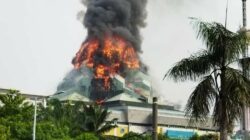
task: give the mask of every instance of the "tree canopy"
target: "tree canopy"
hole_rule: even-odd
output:
[[[61,102],[55,99],[50,99],[46,107],[40,104],[38,105],[37,114],[36,139],[39,140],[63,140],[82,139],[83,137],[87,139],[90,137],[95,138],[101,137],[103,133],[112,129],[116,127],[115,122],[114,124],[115,119],[109,121],[105,121],[110,113],[108,110],[98,105],[93,104],[89,105],[86,105],[82,102]],[[2,104],[0,107],[0,140],[25,140],[32,139],[33,118],[34,112],[34,108],[33,104],[29,103],[25,99],[17,90],[10,90],[5,94],[0,94],[0,101]]]
[[[244,30],[236,33],[235,33],[227,29],[219,23],[213,22],[214,23],[203,22],[197,19],[192,19],[193,24],[197,32],[197,38],[202,40],[206,47],[206,49],[200,51],[187,58],[185,58],[175,64],[166,74],[164,78],[167,77],[171,78],[176,81],[182,81],[189,80],[198,81],[199,83],[189,97],[186,107],[186,115],[191,117],[191,121],[195,122],[200,121],[205,122],[211,110],[213,112],[213,118],[215,125],[219,126],[221,135],[221,140],[226,140],[229,128],[237,120],[242,116],[243,106],[250,104],[250,82],[243,73],[242,69],[235,67],[235,63],[242,67],[243,62],[249,68],[250,57],[243,57],[242,52],[246,52],[249,41]],[[210,109],[214,106],[213,110]]]

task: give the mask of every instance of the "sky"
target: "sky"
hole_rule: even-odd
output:
[[[61,82],[64,77],[73,67],[71,61],[74,56],[80,47],[86,36],[86,30],[77,18],[78,12],[87,10],[78,0],[0,0],[0,88],[12,88],[20,90],[21,92],[40,95],[50,95],[55,93],[57,85]],[[194,27],[190,24],[190,17],[196,17],[208,22],[215,21],[225,24],[226,6],[227,0],[148,0],[147,10],[149,15],[146,20],[147,26],[140,31],[143,38],[142,48],[143,52],[140,54],[143,60],[149,66],[149,74],[152,80],[152,83],[157,95],[170,102],[177,103],[185,105],[189,95],[195,87],[197,83],[188,81],[181,83],[176,83],[170,79],[163,80],[164,75],[177,61],[189,56],[193,53],[205,47],[200,40],[196,39]],[[233,31],[237,31],[242,24],[242,19],[241,0],[229,0],[228,6],[228,18],[227,27]],[[250,1],[247,1],[248,19],[250,19]]]

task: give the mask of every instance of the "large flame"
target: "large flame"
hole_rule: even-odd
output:
[[[104,85],[105,89],[109,89],[110,87],[110,77],[120,72],[122,68],[123,69],[126,68],[131,69],[135,69],[139,68],[139,61],[138,56],[131,44],[127,41],[121,37],[116,35],[108,36],[108,35],[104,37],[103,41],[99,41],[101,40],[95,38],[89,39],[85,42],[84,42],[73,61],[74,67],[78,69],[79,68],[83,65],[85,65],[90,68],[93,68],[94,76],[94,78],[99,79],[103,79],[104,81]]]

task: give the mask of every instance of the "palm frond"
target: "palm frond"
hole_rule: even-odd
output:
[[[204,44],[205,44],[209,52],[219,61],[223,59],[226,63],[227,64],[233,60],[237,59],[246,49],[247,43],[247,39],[246,32],[241,32],[235,33],[225,28],[222,24],[214,22],[210,23],[206,22],[203,22],[197,19],[193,18],[192,22],[197,31],[197,38],[202,40]]]
[[[117,121],[117,118],[115,118],[113,119],[110,121],[108,121],[105,123],[106,124],[101,127],[99,127],[101,128],[97,130],[97,133],[100,133],[98,134],[103,133],[110,131],[112,129],[117,127],[117,124],[116,126],[115,121]]]
[[[116,119],[114,119],[110,121],[106,122],[107,119],[111,112],[104,108],[99,105],[94,104],[94,105],[85,106],[84,109],[84,111],[86,115],[85,128],[83,128],[87,131],[89,131],[94,132],[99,134],[107,131],[117,126],[113,124]]]
[[[100,115],[97,120],[96,125],[100,127],[104,124],[107,118],[111,113],[110,111],[109,113],[107,109],[102,109],[104,110],[100,110]],[[98,127],[97,129],[99,129]]]
[[[243,74],[240,70],[235,69],[231,68],[227,68],[226,71],[226,89],[226,93],[227,91],[229,98],[234,101],[230,101],[235,104],[236,103],[237,105],[237,103],[241,106],[246,105],[250,103],[250,82]]]
[[[243,32],[243,31],[241,32],[233,33],[229,36],[227,36],[224,42],[226,46],[226,56],[225,54],[228,63],[228,65],[231,61],[239,59],[242,54],[242,52],[244,56],[244,52],[248,51],[247,50],[248,44],[246,33],[247,32]]]
[[[214,112],[213,112],[215,124],[219,124],[222,118],[223,120],[225,116],[221,114],[222,110],[225,110],[227,118],[228,118],[228,123],[232,122],[232,120],[236,120],[240,119],[243,110],[242,109],[244,105],[250,105],[250,99],[249,101],[250,95],[250,82],[243,74],[240,70],[235,69],[228,67],[226,69],[225,75],[226,80],[225,87],[226,91],[224,92],[227,94],[223,94],[219,99],[218,98],[215,105]],[[225,108],[221,108],[220,105],[223,101],[226,105],[225,104]]]
[[[191,22],[192,22],[197,33],[197,38],[202,40],[205,45],[206,45],[209,52],[216,52],[214,51],[218,49],[218,47],[223,47],[222,41],[225,37],[226,36],[228,36],[233,33],[232,32],[226,29],[222,24],[214,22],[210,23],[208,22],[204,22],[198,19],[194,18],[193,17]]]
[[[244,68],[248,73],[250,70],[250,57],[244,57],[246,58],[242,58],[238,60],[238,64],[241,69],[243,70]]]
[[[212,76],[211,75],[204,77],[204,78],[198,85],[195,89],[190,96],[186,106],[185,113],[186,111],[186,116],[188,116],[192,119],[190,119],[191,122],[195,121],[199,121],[203,122],[206,120],[208,113],[209,115],[210,108],[214,101],[217,97],[217,92],[215,88],[215,82]]]
[[[183,81],[188,79],[193,80],[195,80],[201,76],[202,76],[210,72],[213,65],[211,61],[211,56],[207,51],[203,50],[196,54],[191,56],[191,57],[183,59],[179,62],[177,62],[175,66],[170,69],[164,77],[165,78],[168,76],[176,81],[180,80]]]

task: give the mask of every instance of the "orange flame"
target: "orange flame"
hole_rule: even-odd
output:
[[[86,41],[81,47],[73,61],[74,67],[80,69],[81,65],[85,65],[90,68],[94,68],[94,78],[101,79],[105,80],[104,81],[104,87],[107,89],[111,88],[110,87],[110,76],[111,76],[118,73],[122,65],[129,69],[138,69],[140,65],[139,66],[139,61],[138,56],[131,44],[121,37],[119,36],[111,35],[113,36],[105,36],[104,39],[102,46],[101,43],[98,39],[94,38]],[[105,60],[105,63],[102,62],[98,62],[96,59],[97,54],[100,58],[101,55],[101,59]]]
[[[104,66],[105,65],[97,65],[96,69],[95,70],[95,78],[98,79],[104,79],[104,87],[107,89],[111,88],[110,87],[109,82],[110,78],[108,74],[109,68]]]
[[[93,58],[92,58],[99,45],[99,42],[96,40],[91,40],[87,42],[82,45],[80,49],[77,53],[76,56],[73,61],[74,66],[76,69],[80,68],[83,63],[84,63],[89,67],[93,67]]]

